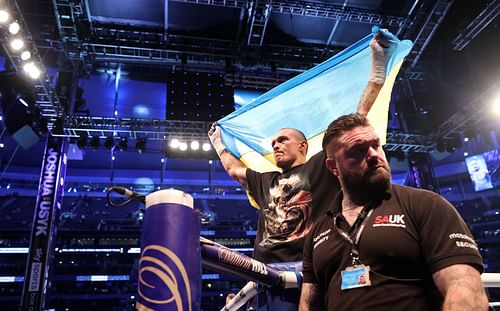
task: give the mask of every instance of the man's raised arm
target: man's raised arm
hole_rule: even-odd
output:
[[[240,183],[243,187],[247,188],[246,177],[246,173],[247,167],[238,159],[229,152],[227,150],[222,141],[220,127],[214,124],[210,130],[208,135],[213,146],[220,159],[223,166],[227,173],[235,180]]]
[[[381,32],[377,33],[370,43],[371,63],[371,68],[370,75],[367,86],[362,95],[358,104],[357,112],[365,116],[366,116],[373,105],[385,81],[387,70],[387,65],[396,45],[395,36],[384,30],[380,30],[384,32],[384,36]]]

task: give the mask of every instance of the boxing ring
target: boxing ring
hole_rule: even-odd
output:
[[[184,310],[195,311],[200,310],[201,296],[201,265],[217,272],[232,275],[249,281],[220,311],[237,311],[256,295],[261,288],[279,287],[283,289],[301,288],[301,266],[295,263],[278,267],[266,264],[199,236],[200,226],[197,215],[193,208],[193,199],[190,195],[178,190],[161,190],[143,197],[133,193],[129,190],[113,190],[145,202],[146,206],[141,242],[141,256],[139,262],[138,295],[136,309],[141,311],[158,310]],[[481,277],[485,288],[500,288],[500,273],[483,273]],[[490,307],[500,307],[500,302],[490,302]]]

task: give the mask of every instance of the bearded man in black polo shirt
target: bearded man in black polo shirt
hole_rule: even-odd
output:
[[[488,310],[488,302],[480,276],[483,269],[482,260],[475,242],[467,226],[450,203],[436,193],[424,190],[390,184],[390,169],[378,136],[365,117],[358,113],[341,117],[331,123],[324,137],[323,147],[327,155],[326,166],[339,180],[342,191],[333,201],[326,215],[314,225],[305,240],[304,257],[304,279],[299,310],[458,310]]]

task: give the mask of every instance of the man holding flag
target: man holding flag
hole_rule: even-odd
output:
[[[307,160],[306,156],[309,145],[306,136],[299,130],[292,128],[282,128],[272,139],[271,144],[275,163],[283,172],[275,171],[261,173],[249,168],[238,158],[231,153],[223,142],[220,126],[214,124],[209,134],[210,140],[220,159],[223,166],[230,176],[244,186],[255,201],[260,210],[257,235],[254,247],[254,258],[268,264],[272,263],[301,261],[305,236],[317,219],[326,212],[327,207],[340,190],[339,181],[325,167],[326,156],[322,150]],[[357,113],[367,115],[375,101],[385,81],[387,73],[387,66],[395,45],[399,40],[387,31],[379,30],[370,42],[371,65],[368,83],[357,106]],[[283,291],[281,299],[289,302],[290,309],[295,309],[299,297],[296,291],[290,295]],[[282,310],[284,305],[279,305]]]

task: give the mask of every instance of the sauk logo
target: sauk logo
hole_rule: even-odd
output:
[[[406,227],[404,219],[405,214],[400,214],[402,215],[387,215],[379,216],[375,217],[374,224],[373,222],[373,227],[397,227],[406,228]]]

